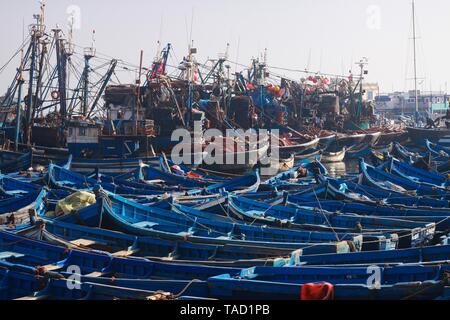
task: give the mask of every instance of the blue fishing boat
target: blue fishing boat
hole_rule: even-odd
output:
[[[414,197],[391,191],[389,192],[382,189],[359,184],[352,180],[336,179],[321,176],[320,178],[321,182],[325,184],[323,187],[322,192],[316,192],[317,195],[324,198],[365,203],[373,205],[403,206],[410,207],[427,209],[438,208],[449,208],[449,201],[423,197]],[[298,194],[312,198],[315,199],[314,194],[305,192]]]
[[[43,189],[38,191],[26,194],[20,197],[16,197],[5,199],[0,201],[0,225],[17,225],[29,223],[32,215],[38,215],[43,213],[45,209],[45,201],[48,194],[47,190]]]
[[[48,170],[48,184],[52,187],[70,191],[85,190],[90,190],[97,185],[101,185],[106,190],[120,194],[127,195],[139,195],[143,196],[148,195],[152,196],[153,195],[163,194],[166,192],[160,188],[144,185],[138,185],[140,188],[135,188],[136,184],[131,187],[120,184],[120,180],[113,183],[104,182],[89,178],[81,174],[73,172],[53,164],[50,164]]]
[[[352,241],[355,246],[354,250],[392,250],[398,247],[398,238],[397,234],[381,233],[374,232],[372,233],[352,233],[348,232],[344,233],[333,231],[314,231],[297,229],[277,229],[269,228],[264,225],[259,225],[256,221],[250,226],[261,227],[270,232],[270,230],[284,233],[285,240],[292,239],[291,241],[294,241],[292,236],[296,236],[299,242],[302,241],[306,241],[311,244],[318,243],[322,243],[340,241]],[[193,208],[175,204],[172,208],[174,211],[189,215],[194,218],[206,217],[215,221],[221,219],[220,217],[212,215],[206,212],[201,212]],[[307,254],[306,250],[303,254]],[[249,227],[247,224],[246,229]],[[239,223],[238,221],[234,223]]]
[[[188,216],[180,211],[169,211],[158,208],[145,206],[110,193],[107,197],[103,196],[96,205],[79,210],[76,216],[84,222],[92,226],[109,226],[131,234],[175,241],[186,241],[197,243],[224,245],[240,245],[248,247],[262,247],[278,249],[280,254],[285,254],[297,249],[305,249],[304,255],[316,252],[347,252],[352,250],[350,243],[354,241],[353,250],[360,250],[362,239],[361,235],[351,235],[344,239],[347,241],[341,241],[331,234],[326,235],[321,234],[318,242],[307,238],[311,234],[279,229],[262,228],[257,226],[251,226],[235,223],[231,223],[228,219],[202,212],[197,212],[197,216]],[[185,208],[193,213],[193,209]],[[300,241],[307,240],[306,244]]]
[[[443,146],[440,145],[432,142],[427,139],[426,142],[426,146],[428,150],[432,155],[441,159],[442,160],[448,159],[450,156],[450,148]]]
[[[69,275],[64,275],[57,273],[47,273],[41,274],[31,273],[27,273],[19,266],[11,266],[12,270],[7,268],[0,268],[0,282],[2,286],[0,290],[0,299],[5,300],[88,300],[156,300],[160,299],[169,300],[182,300],[189,299],[201,300],[207,297],[205,290],[199,290],[199,284],[193,286],[197,289],[186,290],[185,293],[199,293],[203,295],[197,296],[177,295],[177,293],[183,293],[182,289],[173,292],[165,290],[161,292],[161,289],[175,289],[179,287],[183,284],[186,286],[186,282],[176,282],[165,285],[163,281],[146,281],[144,285],[139,285],[141,288],[136,288],[137,283],[143,283],[135,280],[132,284],[130,280],[123,280],[117,283],[112,278],[100,280],[94,277],[80,276],[79,281],[70,280]],[[20,267],[20,271],[13,270]],[[154,290],[149,290],[152,286]],[[67,285],[70,281],[71,286]],[[125,287],[124,284],[130,284]]]
[[[251,248],[247,251],[247,247],[230,245],[202,244],[185,241],[174,241],[156,238],[139,236],[128,234],[106,229],[92,228],[68,222],[61,219],[55,220],[46,220],[45,229],[53,234],[72,243],[78,243],[81,241],[85,247],[107,251],[117,257],[124,256],[136,256],[147,257],[152,260],[157,261],[177,263],[185,262],[190,264],[213,265],[228,265],[235,268],[240,267],[250,267],[255,265],[256,261],[261,261],[262,264],[270,263],[272,257],[278,257],[280,253],[279,249],[259,248]]]
[[[219,180],[209,179],[205,179],[200,176],[196,174],[191,174],[191,171],[186,172],[182,171],[178,174],[164,170],[158,169],[144,164],[141,168],[141,176],[144,181],[148,181],[161,180],[168,184],[175,185],[180,185],[193,188],[203,188],[223,181],[223,179]]]
[[[256,267],[243,270],[233,277],[237,279],[263,281],[271,281],[281,283],[286,283],[301,284],[327,282],[333,284],[357,284],[366,285],[369,276],[367,267],[339,266],[324,266],[316,267],[312,266],[292,267]],[[373,265],[378,268],[380,279],[374,285],[393,285],[398,283],[409,282],[437,281],[444,279],[445,275],[450,269],[450,265],[446,263],[437,263],[433,265],[423,265],[419,264],[388,266],[382,265]]]
[[[193,296],[197,299],[203,299],[209,296],[208,286],[206,281],[170,280],[149,280],[145,279],[109,278],[81,275],[79,277],[80,289],[69,289],[67,285],[68,277],[74,274],[45,272],[36,276],[36,269],[15,265],[11,265],[8,267],[0,267],[0,300],[39,300],[54,299],[58,300],[75,299],[89,299],[100,300],[111,299],[150,299],[158,297],[156,290],[160,295],[165,291],[164,298],[171,300],[176,299],[183,300]],[[177,295],[183,292],[184,296]]]
[[[289,184],[297,185],[302,183],[302,180],[308,184],[318,175],[328,175],[328,171],[325,167],[321,162],[316,160],[312,161],[307,160],[303,162],[296,165],[298,166],[294,168],[285,172],[283,172],[265,181],[264,184],[278,187],[282,185]],[[305,171],[302,176],[303,169]]]
[[[273,224],[278,224],[283,223],[287,225],[292,224],[306,224],[310,227],[316,225],[330,228],[338,230],[363,230],[367,232],[372,232],[376,230],[416,230],[418,233],[428,237],[429,233],[433,233],[435,229],[435,223],[420,222],[379,217],[373,217],[347,214],[337,214],[321,210],[312,210],[306,207],[295,206],[289,207],[278,205],[273,205],[236,196],[230,196],[228,206],[233,214],[251,221],[260,221]]]
[[[303,207],[313,208],[316,210],[324,210],[330,212],[337,212],[347,214],[354,214],[383,217],[395,219],[403,219],[411,221],[421,221],[431,223],[435,223],[436,227],[430,227],[429,232],[426,236],[426,240],[429,241],[433,240],[436,230],[445,232],[450,229],[450,224],[447,219],[450,215],[450,210],[448,209],[437,210],[410,208],[396,208],[384,205],[372,205],[363,203],[339,201],[310,199],[296,196],[288,198],[290,202],[294,202]],[[423,242],[414,243],[414,236],[412,245],[423,245]]]
[[[438,188],[440,187],[415,182],[411,180],[392,174],[369,165],[362,159],[360,159],[360,163],[361,183],[363,183],[389,191],[393,191],[406,194],[412,195],[432,197],[443,198],[447,199],[449,195],[445,188]]]
[[[346,153],[346,159],[355,159],[364,158],[368,156],[373,152],[382,153],[391,152],[393,147],[393,146],[392,142],[391,144],[384,146],[372,146],[365,144],[363,144],[358,146],[354,146],[348,149]]]
[[[237,279],[230,275],[222,275],[208,279],[208,284],[210,288],[210,295],[215,296],[219,295],[224,299],[231,299],[235,297],[252,300],[256,299],[287,300],[297,300],[301,299],[310,300],[396,300],[404,299],[419,300],[431,300],[449,296],[445,284],[441,281],[408,282],[390,285],[381,285],[376,289],[365,284],[336,284],[336,285],[320,283],[305,284],[289,283],[273,281],[262,281],[250,279]],[[312,295],[308,294],[311,287],[319,288],[320,296]]]
[[[27,170],[32,167],[32,152],[28,152],[23,154],[19,153],[5,151],[4,150],[0,152],[0,173],[5,174]]]
[[[445,188],[450,186],[450,180],[445,176],[441,174],[427,171],[420,169],[403,162],[391,157],[385,165],[384,167],[388,170],[404,178],[412,180],[418,183],[428,184],[433,185],[440,187]]]
[[[143,157],[141,158],[101,159],[88,159],[74,158],[72,162],[71,169],[72,171],[83,174],[88,174],[93,172],[97,169],[99,173],[115,176],[132,171],[138,167],[142,163],[150,165],[159,165],[159,157]]]
[[[449,260],[450,254],[450,245],[437,245],[435,246],[401,249],[390,251],[357,252],[348,254],[328,254],[301,256],[301,253],[294,252],[290,258],[286,260],[281,259],[273,263],[279,267],[285,265],[292,266],[364,266],[377,265],[382,264],[387,265],[392,264],[425,263],[435,263],[440,261],[444,262]]]

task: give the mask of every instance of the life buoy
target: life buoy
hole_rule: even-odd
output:
[[[58,100],[60,98],[60,94],[59,91],[52,91],[51,96],[53,100]]]

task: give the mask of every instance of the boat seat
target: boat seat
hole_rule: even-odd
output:
[[[46,271],[56,271],[62,269],[62,266],[54,265],[46,265],[42,267],[45,268]]]
[[[3,251],[5,252],[0,252],[0,260],[4,260],[12,258],[21,258],[25,256],[24,254],[13,252]]]
[[[97,244],[97,242],[92,240],[86,239],[85,239],[79,238],[81,239],[77,239],[69,242],[72,244],[77,246],[81,246],[88,247]]]
[[[142,222],[131,224],[135,227],[146,229],[152,229],[153,227],[158,225],[158,223],[150,222],[146,221],[142,221]]]
[[[93,272],[88,274],[87,274],[84,276],[91,277],[101,277],[105,274],[101,272]]]
[[[10,195],[21,195],[26,194],[29,192],[22,190],[15,190],[11,191],[7,191],[6,193]]]
[[[182,237],[187,238],[193,235],[192,233],[188,232],[180,232],[176,234]]]
[[[137,253],[138,250],[122,250],[124,251],[120,251],[113,253],[112,254],[113,257],[127,257],[131,256],[136,253]]]
[[[250,210],[246,211],[247,215],[251,216],[252,217],[262,217],[262,211],[253,210]]]
[[[163,180],[159,180],[160,179],[156,180],[146,180],[144,181],[145,183],[150,185],[157,184],[165,184],[165,181]]]
[[[219,240],[230,240],[230,237],[224,236],[220,236],[215,239]]]

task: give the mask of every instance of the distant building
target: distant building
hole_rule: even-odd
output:
[[[404,114],[414,114],[416,110],[415,91],[410,91],[408,92],[396,92],[379,95],[375,97],[375,109],[377,113],[386,113],[395,115]],[[437,114],[441,114],[446,112],[449,107],[449,100],[450,96],[448,94],[440,92],[419,92],[418,97],[419,113]]]
[[[363,97],[364,101],[374,101],[377,96],[379,96],[380,92],[380,89],[378,83],[363,83],[363,89],[365,93],[364,93]]]

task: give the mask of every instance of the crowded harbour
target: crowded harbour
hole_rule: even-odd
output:
[[[270,49],[258,50],[242,64],[231,59],[233,47],[225,41],[218,58],[200,62],[201,51],[190,33],[187,48],[157,41],[153,61],[147,61],[136,43],[136,59],[131,63],[97,50],[103,34],[89,31],[90,46],[78,46],[74,15],[66,28],[48,24],[48,4],[40,0],[24,31],[24,36],[0,70],[0,77],[9,84],[0,99],[0,300],[268,300],[450,300],[450,96],[421,93],[417,87],[419,78],[414,68],[415,91],[382,95],[374,83],[369,83],[369,58],[352,61],[354,71],[341,75],[303,70],[291,77],[270,63]],[[414,1],[412,5],[414,58],[416,64],[416,14]],[[13,76],[6,79],[8,67]]]

